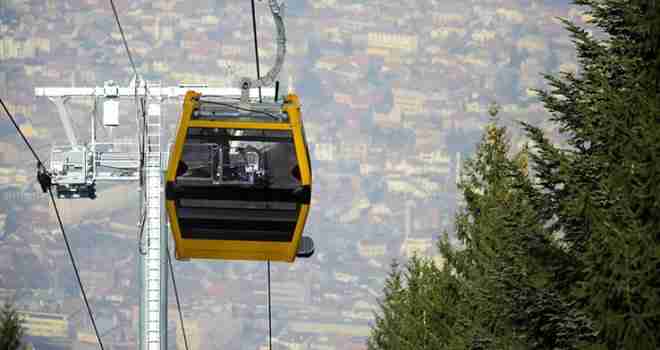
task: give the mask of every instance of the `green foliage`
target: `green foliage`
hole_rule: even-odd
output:
[[[578,0],[578,4],[589,6],[596,25],[609,36],[601,41],[568,21],[564,22],[574,41],[581,70],[580,74],[562,73],[558,76],[548,75],[549,91],[538,91],[543,103],[567,140],[569,148],[561,149],[551,143],[538,127],[520,123],[534,146],[512,155],[505,128],[497,126],[496,109],[492,109],[492,120],[473,158],[466,162],[459,188],[466,203],[456,216],[456,237],[460,243],[459,247],[450,246],[447,234],[438,248],[447,261],[443,269],[437,269],[423,259],[412,259],[401,272],[398,266],[393,267],[369,345],[371,349],[657,349],[660,345],[660,234],[660,40],[660,5],[651,0]]]
[[[466,199],[465,209],[457,214],[456,227],[457,238],[466,246],[461,250],[454,250],[446,243],[441,244],[440,250],[448,259],[457,272],[473,286],[469,291],[475,316],[471,321],[480,339],[488,339],[489,348],[559,349],[571,349],[592,334],[589,324],[580,313],[572,314],[569,302],[563,298],[555,285],[556,262],[566,260],[565,254],[554,240],[551,231],[544,226],[544,215],[540,208],[542,194],[534,187],[527,175],[528,150],[525,146],[517,155],[509,156],[509,142],[505,139],[506,129],[492,124],[483,139],[474,158],[466,163],[465,172],[469,174],[459,185]]]
[[[413,257],[402,270],[397,263],[393,263],[384,290],[385,295],[380,305],[381,311],[376,317],[376,325],[368,343],[368,348],[373,350],[398,349],[439,349],[446,348],[456,336],[450,330],[454,327],[459,318],[459,312],[454,307],[463,296],[458,294],[461,289],[457,285],[458,281],[445,269],[439,269],[429,259]],[[443,292],[436,292],[439,285]]]
[[[551,145],[537,128],[525,124],[529,136],[537,143],[540,153],[532,160],[538,168],[538,176],[557,218],[556,229],[563,231],[570,261],[562,268],[567,272],[562,279],[565,290],[576,302],[576,307],[588,313],[594,321],[599,338],[608,349],[656,349],[660,344],[657,326],[660,322],[660,275],[660,239],[657,229],[660,224],[660,169],[657,162],[660,155],[660,84],[659,10],[654,1],[579,1],[590,6],[595,23],[610,36],[600,42],[568,22],[584,72],[578,77],[566,73],[562,78],[548,77],[552,90],[541,94],[541,99],[569,139],[572,150],[560,150]]]
[[[22,321],[16,311],[11,304],[5,303],[0,312],[0,349],[13,350],[18,350],[21,346],[21,342],[24,332],[22,325]]]

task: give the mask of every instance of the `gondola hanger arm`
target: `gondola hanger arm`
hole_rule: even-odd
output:
[[[283,13],[283,4],[278,3],[277,0],[269,0],[269,6],[274,19],[277,32],[277,53],[275,62],[266,75],[257,79],[252,79],[248,77],[244,77],[240,79],[239,84],[241,91],[241,103],[249,103],[249,90],[253,88],[267,87],[272,85],[275,81],[283,65],[286,52],[286,35],[282,17]]]

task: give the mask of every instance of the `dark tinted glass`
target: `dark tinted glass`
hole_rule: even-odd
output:
[[[296,170],[298,166],[291,131],[266,130],[189,128],[176,181],[178,187],[183,189],[183,197],[176,200],[179,225],[183,238],[192,239],[243,240],[260,241],[291,241],[300,209],[292,194],[301,184]]]

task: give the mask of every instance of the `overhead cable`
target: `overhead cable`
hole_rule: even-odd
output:
[[[147,125],[145,115],[145,100],[141,98],[139,105],[138,103],[138,89],[140,81],[140,77],[132,55],[122,26],[119,17],[116,7],[113,0],[110,0],[110,4],[122,39],[123,44],[135,77],[135,96],[137,120],[139,124],[140,111],[136,107],[141,106],[142,118],[142,135],[138,129],[138,136],[140,160],[139,184],[141,191],[144,184],[143,173],[144,172],[145,146],[147,135]],[[142,238],[144,227],[144,219],[143,217],[138,230],[139,234],[138,250],[141,255],[147,255],[142,244]],[[143,193],[142,201],[146,201],[146,191],[142,191]],[[145,81],[144,87],[147,94],[149,90],[148,86]]]
[[[110,0],[110,4],[121,36],[124,46],[134,73],[136,77],[139,77],[136,66],[133,59],[132,55],[127,42],[124,32],[119,19],[118,13],[113,0]],[[137,78],[136,81],[136,86],[138,85],[137,82]]]
[[[32,153],[38,164],[38,178],[44,192],[48,192],[53,206],[60,229],[62,233],[69,257],[81,292],[98,342],[101,349],[102,350],[104,349],[96,324],[88,299],[81,280],[77,265],[75,261],[61,217],[52,191],[51,184],[50,174],[47,173],[44,165],[34,150],[32,146],[19,127],[10,111],[7,108],[3,100],[0,97],[0,103],[16,130]]]
[[[258,44],[256,24],[255,5],[254,0],[251,0],[252,20],[254,41],[255,53],[255,59],[257,75],[257,81],[261,80],[260,73],[260,69],[258,48]],[[267,263],[267,285],[268,307],[268,328],[269,350],[272,350],[272,332],[271,309],[271,300],[270,277],[270,259]],[[259,102],[262,103],[262,94],[261,87],[259,84]],[[270,113],[262,112],[263,113],[270,116],[275,119],[279,119]],[[274,97],[277,99],[277,96]]]
[[[2,106],[5,112],[14,126],[19,135],[21,136],[24,142],[31,152],[38,163],[38,167],[42,168],[44,166],[41,160],[24,134],[16,122],[13,116],[8,109],[5,104],[3,100],[0,98],[0,103]]]
[[[271,283],[270,264],[270,260],[268,260],[267,263],[267,285],[268,307],[268,319],[269,341],[269,350],[272,350],[272,323],[271,302]]]
[[[256,67],[257,77],[258,81],[261,78],[260,73],[259,55],[258,48],[258,44],[256,24],[255,7],[255,5],[254,0],[251,0],[252,19],[253,31],[254,40],[255,54]],[[260,85],[258,89],[259,93],[259,101],[261,104],[262,100],[262,92],[261,87]]]
[[[184,320],[182,314],[178,292],[176,283],[175,278],[174,271],[169,250],[168,247],[167,254],[168,262],[172,280],[175,295],[180,321],[185,348],[187,350],[189,350],[184,324]]]
[[[95,334],[100,346],[101,350],[104,350],[103,346],[96,323],[91,310],[86,293],[84,289],[76,263],[66,234],[56,202],[54,196],[52,192],[52,188],[49,187],[48,190],[56,215],[65,243],[75,274],[78,283],[94,330]]]

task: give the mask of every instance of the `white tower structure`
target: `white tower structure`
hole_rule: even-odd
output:
[[[194,90],[205,95],[241,96],[240,88],[210,88],[205,85],[161,87],[160,82],[146,82],[134,78],[129,86],[121,87],[109,80],[101,87],[35,87],[35,96],[49,98],[55,105],[70,144],[53,147],[48,167],[59,198],[96,198],[95,182],[139,181],[144,194],[139,223],[144,222],[142,239],[137,246],[136,252],[139,256],[139,271],[141,291],[140,305],[139,350],[167,350],[167,343],[168,239],[169,234],[164,207],[163,184],[164,172],[167,167],[169,141],[164,133],[161,104],[166,103],[182,103],[182,98],[188,90]],[[119,126],[119,109],[122,105],[121,101],[142,102],[137,105],[140,114],[135,142],[97,142],[95,128],[98,111],[97,105],[102,102],[104,106],[103,124],[107,126]],[[78,142],[65,104],[71,99],[93,99],[95,107],[91,117],[91,140],[86,143]],[[262,88],[262,96],[273,98],[275,92],[273,88]],[[259,93],[257,88],[249,89],[249,98],[257,98]],[[141,81],[140,86],[135,86],[135,81]]]

